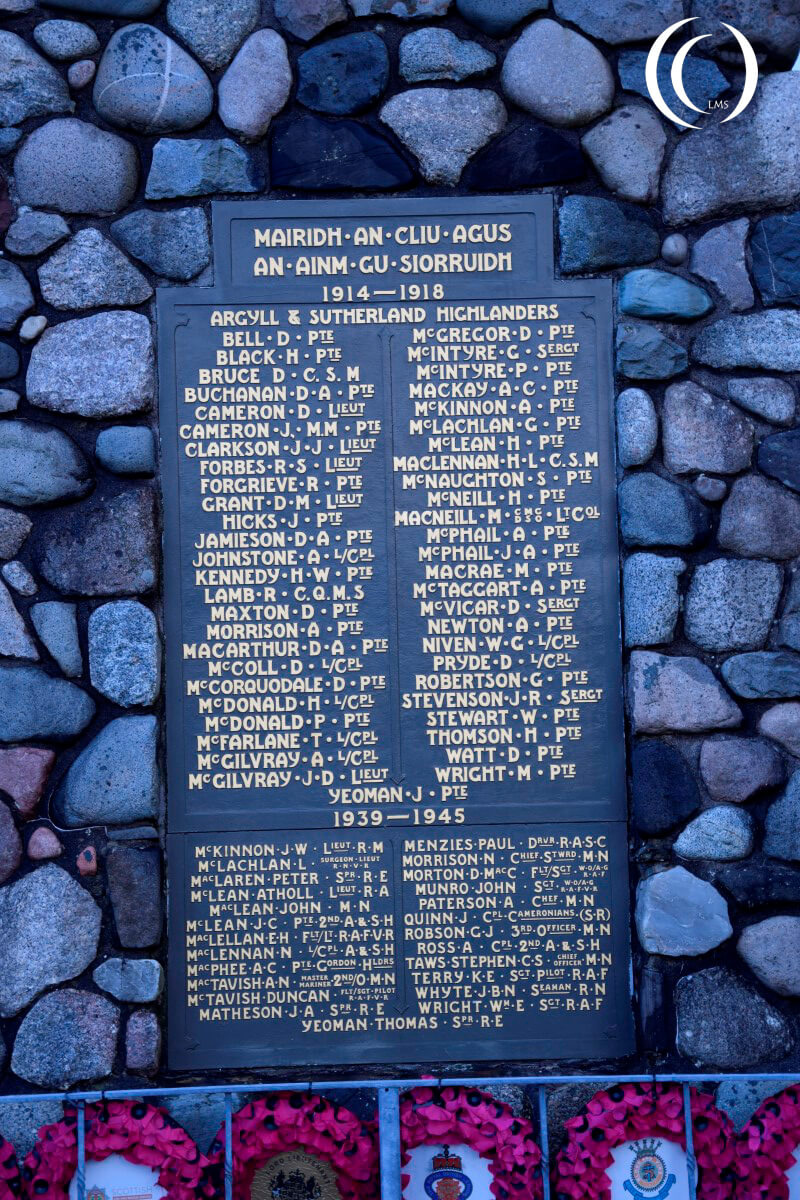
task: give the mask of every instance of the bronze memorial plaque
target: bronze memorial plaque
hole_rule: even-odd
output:
[[[609,1057],[631,1050],[625,777],[611,376],[611,287],[608,281],[553,279],[551,200],[541,196],[215,204],[216,285],[160,291],[159,309],[165,533],[170,900],[169,1062],[172,1068]]]

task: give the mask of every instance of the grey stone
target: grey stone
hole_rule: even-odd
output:
[[[64,19],[51,19],[38,23],[33,32],[33,37],[40,49],[51,58],[61,61],[70,61],[94,55],[100,50],[100,44],[95,32],[91,27],[83,23]]]
[[[153,704],[160,688],[161,649],[155,615],[138,601],[122,600],[102,605],[91,613],[88,624],[88,639],[90,674],[93,686],[115,703],[125,707]]]
[[[28,631],[23,618],[16,608],[13,599],[4,584],[0,582],[0,656],[37,661],[40,658],[34,642]]]
[[[261,182],[257,168],[247,152],[230,139],[192,139],[182,140],[161,138],[154,147],[151,166],[146,185],[145,195],[148,200],[207,195],[214,193],[252,193],[260,190]]]
[[[547,0],[456,0],[457,11],[464,19],[490,36],[503,36],[508,33],[521,21],[536,12],[546,10],[548,6]]]
[[[786,699],[800,696],[800,655],[782,651],[754,651],[733,656],[726,660],[721,669],[726,683],[736,695],[749,699]]]
[[[720,20],[730,22],[759,48],[765,48],[785,58],[794,56],[800,46],[800,14],[794,5],[784,3],[780,0],[726,0],[724,14],[715,0],[691,0],[690,14],[699,19],[704,29],[708,29],[712,36],[705,44],[716,48],[722,44],[735,50],[736,55],[740,53],[734,42],[732,35],[720,26]]]
[[[0,884],[5,883],[19,866],[22,858],[22,843],[10,809],[5,803],[0,802]],[[5,1062],[5,1045],[0,1040],[0,1070]]]
[[[260,0],[169,0],[166,10],[166,18],[171,29],[209,69],[217,70],[227,65],[244,39],[255,27],[259,19],[261,9]]]
[[[760,377],[751,378],[733,377],[727,381],[728,396],[740,406],[757,415],[778,425],[789,425],[795,420],[795,393],[790,382],[776,378]]]
[[[129,489],[115,496],[87,501],[76,510],[59,510],[45,515],[38,523],[31,541],[31,547],[38,570],[45,579],[62,594],[105,596],[148,592],[154,588],[157,577],[158,540],[155,527],[153,495],[147,488]]]
[[[125,476],[134,475],[153,475],[155,471],[155,451],[152,431],[145,427],[115,426],[100,432],[95,447],[95,454],[99,462],[113,473]]]
[[[736,552],[746,557],[762,557],[779,560],[793,558],[800,554],[800,499],[779,485],[755,475],[748,475],[736,480],[722,508],[717,540],[721,548]]]
[[[6,560],[14,558],[26,540],[32,528],[32,522],[26,515],[9,509],[0,508],[0,559]]]
[[[97,995],[76,989],[60,989],[40,999],[22,1021],[15,1042],[12,1058],[12,1070],[21,1078],[39,1086],[64,1089],[77,1082],[98,1080],[109,1075],[113,1068],[119,1025],[119,1009],[109,1001]]]
[[[30,617],[40,639],[66,676],[70,678],[78,678],[82,674],[83,664],[77,625],[76,608],[74,604],[56,601],[45,601],[31,606]]]
[[[687,637],[705,650],[715,652],[757,649],[765,644],[777,607],[783,585],[783,572],[777,564],[753,560],[716,559],[696,567],[686,598],[684,626]]]
[[[401,76],[410,82],[450,80],[461,81],[475,74],[483,74],[492,69],[496,62],[496,56],[475,42],[462,40],[449,30],[435,27],[426,27],[405,36],[400,43],[399,66]]]
[[[772,434],[764,439],[760,444],[757,455],[757,465],[763,473],[777,480],[796,492],[800,491],[800,431],[794,429],[788,431]]]
[[[754,430],[751,422],[729,403],[712,395],[694,383],[686,381],[667,387],[662,410],[663,453],[665,467],[675,474],[699,471],[734,474],[746,469],[751,462],[754,439]]]
[[[10,155],[16,149],[23,136],[22,130],[12,127],[0,128],[0,156]]]
[[[11,561],[4,564],[0,573],[5,581],[19,594],[27,596],[34,596],[38,590],[38,585],[26,567],[20,561]]]
[[[8,13],[14,15],[28,12],[35,7],[35,0],[0,0],[0,13]]]
[[[649,650],[636,650],[631,653],[629,671],[629,702],[632,725],[635,733],[662,733],[670,731],[696,733],[717,728],[735,728],[742,722],[742,713],[706,665],[696,658],[684,656],[667,657]]]
[[[637,472],[622,480],[618,493],[621,533],[626,544],[634,546],[692,546],[703,540],[709,531],[710,519],[708,511],[699,499],[688,489],[650,472]]]
[[[636,899],[636,926],[639,939],[645,951],[673,957],[703,954],[718,946],[732,934],[726,901],[712,885],[700,879],[679,865],[653,874],[639,882]]]
[[[754,295],[746,263],[745,246],[749,225],[746,217],[713,228],[698,239],[692,249],[690,268],[692,272],[714,285],[728,302],[732,310],[737,311],[749,309],[754,305]]]
[[[754,841],[753,820],[748,812],[729,805],[719,805],[704,811],[685,828],[676,841],[673,848],[678,857],[685,859],[699,859],[721,861],[731,861],[745,858],[751,853]]]
[[[280,34],[270,29],[261,29],[249,36],[237,53],[218,85],[218,106],[220,119],[227,128],[245,138],[253,140],[265,136],[272,119],[286,104],[292,84],[292,74],[288,59],[286,44]]]
[[[105,726],[74,761],[55,796],[60,821],[67,828],[104,824],[124,824],[158,817],[159,779],[156,757],[157,749],[157,719],[153,716],[127,716],[115,719]]]
[[[790,702],[772,706],[761,716],[758,722],[758,728],[759,732],[779,743],[790,753],[800,758],[800,703],[794,702]]]
[[[60,1101],[31,1101],[33,1102],[7,1103],[0,1105],[0,1134],[15,1147],[20,1163],[34,1147],[40,1129],[45,1125],[57,1123],[63,1119],[63,1107]],[[0,10],[2,10],[2,0],[0,0]]]
[[[614,93],[614,79],[608,63],[600,52],[588,39],[548,18],[542,18],[529,25],[507,53],[502,69],[501,80],[503,89],[509,98],[520,107],[553,125],[569,127],[588,123],[611,109]]]
[[[97,68],[95,63],[90,59],[83,59],[71,64],[68,69],[67,74],[69,85],[74,90],[79,90],[88,86],[95,77]]]
[[[33,405],[54,411],[97,419],[138,412],[149,408],[153,399],[155,384],[153,346],[149,322],[144,315],[130,312],[104,312],[84,318],[66,321],[47,330],[32,351],[27,377],[28,400]]]
[[[716,368],[748,367],[784,371],[800,371],[800,313],[794,310],[770,309],[761,312],[724,318],[702,330],[693,343],[693,355],[700,362]]]
[[[581,143],[606,187],[624,199],[640,202],[654,201],[658,195],[659,179],[667,141],[661,122],[652,110],[637,103],[620,106],[583,136]]]
[[[675,990],[677,1025],[676,1045],[679,1053],[693,1062],[699,1068],[739,1071],[785,1057],[795,1044],[791,1024],[752,987],[735,974],[723,967],[712,967],[680,979]]]
[[[574,195],[564,197],[559,208],[560,265],[563,272],[596,271],[606,267],[645,263],[655,258],[659,251],[659,237],[650,215],[627,204],[622,204],[603,197]]]
[[[158,1070],[161,1050],[161,1031],[157,1016],[154,1012],[143,1010],[136,1010],[129,1018],[126,1029],[125,1047],[126,1063],[126,1070],[133,1073],[152,1075]]]
[[[54,307],[63,310],[82,310],[105,306],[123,306],[140,304],[152,295],[152,289],[144,277],[115,246],[96,229],[87,228],[77,232],[72,239],[54,253],[38,270],[39,282],[44,299]]]
[[[111,958],[100,964],[93,972],[93,979],[97,986],[118,1000],[131,1003],[150,1003],[156,1001],[162,993],[164,982],[164,972],[160,963],[153,959]]]
[[[0,412],[5,413],[14,412],[18,407],[20,398],[19,393],[11,389],[6,389],[0,388]]]
[[[18,881],[0,890],[0,1011],[4,1017],[16,1015],[47,987],[75,978],[84,971],[96,956],[101,924],[101,912],[89,893],[60,867],[50,864],[35,870]]]
[[[698,495],[704,500],[714,503],[716,503],[724,499],[727,494],[727,483],[723,480],[711,477],[704,474],[699,474],[694,481],[694,488]]]
[[[791,205],[800,197],[800,129],[786,122],[786,112],[796,110],[800,101],[800,75],[788,72],[763,76],[753,104],[733,122],[713,124],[697,132],[690,132],[679,140],[665,172],[662,187],[665,220],[672,225],[703,220],[718,214],[733,214],[773,207],[781,208]],[[716,11],[709,28],[717,25],[719,18]]]
[[[655,451],[658,437],[658,420],[653,403],[647,392],[638,388],[627,388],[618,395],[616,406],[617,441],[619,465],[626,468],[643,464],[649,461]]]
[[[717,1108],[726,1113],[731,1120],[736,1131],[741,1131],[755,1111],[765,1099],[777,1094],[794,1082],[788,1078],[772,1078],[765,1080],[744,1080],[733,1078],[724,1080],[716,1087],[715,1100]]]
[[[800,772],[796,771],[790,778],[782,795],[770,805],[765,820],[764,853],[770,857],[786,861],[800,861]],[[764,728],[763,719],[759,726],[763,733],[769,731]]]
[[[33,206],[52,208],[64,213],[89,214],[113,213],[127,206],[134,196],[138,180],[139,164],[135,147],[119,136],[77,119],[54,119],[33,131],[20,148],[15,161],[15,180],[21,202]]]
[[[161,855],[158,849],[138,849],[130,847],[116,846],[109,853],[107,860],[108,883],[118,936],[122,946],[128,948],[144,948],[158,943],[161,939],[163,917],[162,906]]]
[[[40,668],[32,666],[12,666],[0,665],[0,742],[15,742],[42,738],[60,742],[71,740],[84,730],[94,716],[95,706],[90,697],[74,684],[48,675]]]
[[[636,553],[625,560],[623,574],[625,644],[629,647],[666,644],[672,641],[680,607],[678,580],[686,565],[681,558],[667,558],[645,553]]]
[[[57,214],[30,210],[20,213],[8,229],[5,240],[6,250],[18,256],[33,256],[41,253],[64,240],[71,233],[65,219]]]
[[[601,5],[589,0],[555,0],[554,8],[558,16],[577,25],[585,32],[608,43],[615,44],[654,38],[668,26],[684,16],[683,0],[609,0]]]
[[[455,90],[436,88],[421,88],[395,95],[381,109],[381,119],[418,158],[422,173],[429,182],[455,185],[465,165],[473,155],[504,127],[507,117],[504,105],[495,92],[468,88]]]
[[[0,500],[19,506],[32,506],[51,503],[58,500],[85,496],[92,486],[91,471],[80,449],[67,435],[55,428],[27,421],[10,419],[0,422]]]
[[[213,88],[201,67],[176,43],[162,31],[145,24],[131,24],[117,30],[107,44],[98,69],[93,94],[94,105],[101,117],[111,124],[149,134],[191,129],[206,119],[213,108]]]
[[[737,951],[759,980],[766,986],[783,996],[800,996],[800,916],[779,915],[765,919],[744,929],[737,943]]]
[[[55,113],[72,112],[74,106],[64,79],[56,69],[38,54],[18,35],[7,30],[0,30],[0,126],[17,125],[29,119]]]
[[[452,0],[348,0],[355,17],[389,15],[404,20],[429,18],[445,15]]]
[[[47,318],[41,315],[27,317],[22,323],[19,330],[19,336],[21,341],[25,343],[33,342],[39,338],[48,324]]]
[[[683,234],[673,234],[667,236],[664,240],[661,247],[661,255],[665,262],[674,266],[681,265],[686,259],[688,255],[688,240]]]
[[[34,306],[34,298],[27,280],[19,267],[5,259],[0,258],[0,331],[9,332],[15,329],[21,317]]]
[[[186,281],[195,277],[211,261],[211,250],[205,214],[201,208],[190,207],[170,211],[138,210],[114,222],[111,227],[112,236],[131,255],[144,263],[159,276]]]
[[[721,734],[714,738],[706,738],[700,749],[700,774],[711,798],[717,800],[726,800],[731,804],[741,804],[766,787],[776,787],[783,782],[784,771],[782,758],[776,749],[762,738],[737,738]]]
[[[688,356],[686,349],[653,326],[620,322],[617,328],[616,341],[616,363],[618,372],[630,379],[668,379],[687,370]]]
[[[330,26],[347,19],[348,13],[343,0],[275,0],[275,15],[284,28],[302,41],[308,41]]]
[[[619,304],[621,313],[642,317],[658,317],[682,319],[693,319],[706,314],[713,306],[710,296],[704,289],[678,275],[650,268],[642,268],[627,273],[621,280],[619,286]]]

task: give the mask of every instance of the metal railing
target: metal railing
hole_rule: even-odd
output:
[[[160,1099],[170,1097],[223,1095],[224,1099],[224,1200],[233,1200],[233,1169],[232,1124],[235,1096],[284,1091],[319,1092],[368,1090],[376,1093],[380,1138],[381,1200],[402,1200],[401,1167],[400,1094],[412,1088],[453,1086],[480,1087],[507,1085],[536,1090],[544,1200],[551,1200],[547,1099],[548,1088],[559,1086],[592,1084],[599,1090],[618,1083],[679,1084],[683,1091],[683,1106],[690,1199],[696,1200],[697,1168],[694,1152],[689,1089],[694,1085],[732,1081],[751,1082],[774,1082],[777,1090],[796,1080],[792,1073],[665,1074],[620,1074],[545,1076],[445,1076],[399,1079],[280,1082],[257,1084],[201,1085],[147,1089],[118,1089],[11,1095],[0,1095],[0,1104],[59,1102],[74,1105],[77,1112],[77,1159],[76,1184],[77,1200],[85,1200],[85,1104],[112,1100],[139,1100],[157,1104]]]

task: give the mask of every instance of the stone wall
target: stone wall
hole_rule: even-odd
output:
[[[800,43],[800,11],[778,0],[311,0],[127,0],[0,0],[0,576],[0,1006],[7,1090],[166,1080],[159,1044],[163,1018],[163,804],[157,445],[154,411],[153,290],[160,283],[212,283],[207,206],[212,197],[555,191],[561,272],[616,276],[620,511],[630,734],[632,886],[638,886],[634,955],[640,1053],[608,1068],[796,1070],[800,1065],[800,575],[800,433],[794,428],[800,360],[800,131],[800,75],[789,70]],[[720,109],[689,133],[663,121],[647,98],[643,64],[649,44],[670,22],[697,15],[708,57],[687,60],[686,87],[699,101],[736,101],[742,86],[741,58],[721,37],[720,15],[752,40],[763,72],[752,108],[726,126]]]

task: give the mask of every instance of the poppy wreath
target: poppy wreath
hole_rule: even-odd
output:
[[[335,1172],[338,1189],[344,1200],[376,1200],[379,1196],[379,1160],[376,1130],[372,1122],[363,1122],[349,1110],[318,1095],[298,1092],[272,1093],[245,1106],[232,1116],[233,1186],[234,1200],[250,1200],[254,1174],[276,1155],[292,1151],[303,1151],[329,1164]],[[210,1197],[224,1196],[224,1161],[225,1129],[223,1124],[211,1146],[203,1195]]]
[[[740,1181],[737,1187],[737,1200],[788,1200],[790,1190],[785,1172],[796,1163],[794,1153],[800,1144],[800,1088],[792,1086],[775,1096],[767,1098],[756,1111],[739,1135],[739,1171]]]
[[[473,1088],[447,1086],[417,1088],[402,1095],[400,1107],[402,1166],[410,1162],[410,1151],[421,1145],[468,1145],[489,1161],[492,1178],[491,1192],[499,1200],[512,1200],[516,1197],[537,1200],[542,1194],[541,1151],[534,1138],[531,1122],[515,1115],[512,1110],[489,1094]],[[402,1179],[404,1189],[409,1184],[410,1176],[404,1173]]]
[[[22,1177],[18,1164],[15,1150],[11,1143],[0,1135],[0,1200],[9,1200],[20,1197],[23,1193]]]
[[[130,1101],[110,1101],[99,1104],[87,1104],[85,1108],[85,1160],[101,1161],[116,1153],[130,1162],[145,1165],[158,1172],[158,1183],[166,1191],[168,1200],[195,1200],[200,1192],[206,1161],[191,1137],[162,1109],[144,1102]],[[22,1171],[25,1194],[32,1200],[66,1200],[78,1163],[77,1136],[77,1110],[69,1105],[62,1121],[40,1128],[35,1146],[26,1157]]]
[[[553,1190],[558,1200],[609,1200],[610,1182],[607,1171],[612,1164],[612,1150],[628,1141],[655,1136],[686,1146],[682,1089],[675,1085],[651,1085],[627,1083],[597,1093],[580,1114],[564,1123],[568,1133],[567,1143],[557,1157],[553,1172]],[[703,1200],[730,1200],[736,1184],[737,1138],[730,1120],[716,1108],[712,1096],[690,1089],[694,1152],[698,1169],[697,1197]]]

